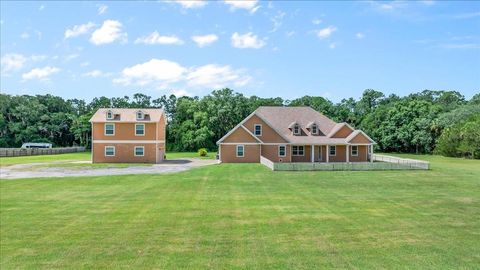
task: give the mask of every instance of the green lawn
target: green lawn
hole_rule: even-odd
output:
[[[87,161],[91,160],[91,152],[79,152],[77,153],[73,153],[53,155],[41,155],[31,156],[9,157],[0,157],[0,165],[4,166],[11,165],[29,163],[43,163],[52,162],[83,161]]]
[[[167,152],[166,155],[167,159],[189,158],[211,159],[215,159],[216,155],[216,152],[208,152],[207,156],[203,157],[199,156],[200,155],[196,152]]]
[[[0,181],[0,218],[1,224],[0,269],[35,269],[122,268],[145,269],[317,269],[325,268],[396,269],[478,269],[480,262],[480,161],[446,158],[434,156],[415,156],[432,162],[431,171],[330,172],[273,172],[259,164],[228,164],[214,165],[176,174],[158,175],[137,175],[40,180],[36,179]]]

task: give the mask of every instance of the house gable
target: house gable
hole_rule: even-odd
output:
[[[248,129],[247,129],[241,125],[238,126],[232,130],[232,132],[225,137],[220,140],[219,143],[260,143],[259,139],[257,139],[254,135],[250,133]]]
[[[258,116],[254,114],[242,124],[253,134],[254,130],[254,125],[259,123],[262,127],[262,135],[258,137],[260,138],[262,142],[267,143],[283,143],[288,142],[277,133],[272,127],[259,117]]]
[[[354,144],[358,143],[359,144],[369,144],[373,142],[362,132],[360,132],[352,138],[349,142],[349,143]]]
[[[333,138],[345,138],[349,136],[354,130],[348,124],[344,124],[341,128],[334,132],[330,137]]]

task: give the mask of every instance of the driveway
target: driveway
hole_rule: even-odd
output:
[[[73,168],[55,167],[54,164],[64,164],[69,162],[38,163],[20,164],[0,167],[0,179],[4,180],[24,178],[39,178],[62,177],[85,176],[125,175],[126,174],[159,174],[179,172],[188,170],[197,167],[215,164],[219,162],[215,160],[205,160],[192,158],[190,159],[167,160],[160,164],[157,164],[145,166],[137,166],[133,165],[128,167],[120,168],[111,167],[109,168],[101,168],[89,167],[87,164],[85,167],[81,166]],[[88,162],[77,162],[75,163],[90,163]],[[43,168],[42,165],[48,165]]]

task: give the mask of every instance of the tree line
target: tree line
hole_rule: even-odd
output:
[[[216,141],[230,130],[259,106],[309,106],[338,122],[347,122],[356,128],[363,130],[377,142],[376,151],[418,153],[434,153],[450,156],[462,156],[480,158],[480,93],[468,100],[457,91],[438,91],[426,90],[401,97],[393,94],[388,96],[377,90],[366,89],[360,99],[348,98],[336,103],[319,96],[305,96],[292,100],[285,100],[279,97],[273,98],[263,98],[256,96],[247,97],[230,89],[214,90],[209,95],[202,97],[177,97],[173,95],[156,98],[140,93],[129,96],[108,98],[103,96],[94,99],[89,103],[80,99],[66,99],[51,95],[12,95],[0,94],[1,111],[0,124],[0,147],[18,147],[25,142],[49,142],[59,147],[77,145],[91,147],[91,126],[88,120],[98,108],[163,108],[167,116],[167,151],[195,151],[201,148],[216,150]]]

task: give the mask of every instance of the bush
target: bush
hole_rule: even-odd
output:
[[[208,152],[207,151],[205,148],[202,148],[198,150],[198,152],[199,156],[203,157],[207,156]]]

